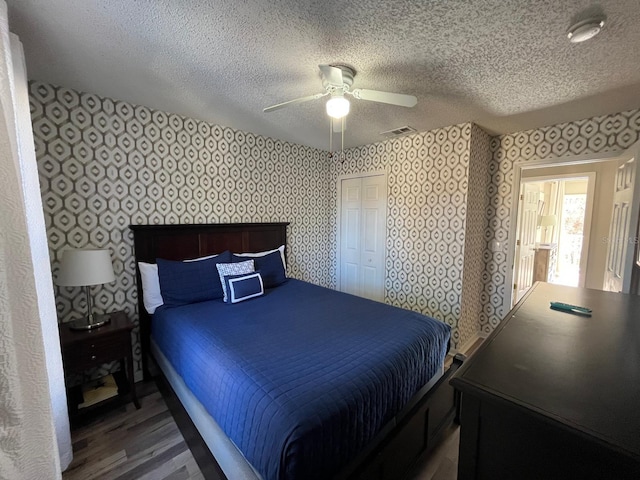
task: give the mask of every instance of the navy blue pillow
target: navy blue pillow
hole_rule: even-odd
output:
[[[260,271],[265,288],[271,288],[279,285],[283,283],[287,280],[286,274],[282,260],[281,252],[275,251],[266,255],[257,257],[243,257],[235,255],[232,255],[232,260],[234,263],[244,261],[250,259],[254,259],[254,267],[256,271]]]
[[[157,259],[159,281],[162,297],[166,306],[176,306],[216,299],[223,297],[222,287],[216,267],[216,263],[229,263],[231,259],[231,254],[228,250],[215,257],[191,262],[186,262]]]
[[[247,274],[229,275],[224,277],[225,284],[227,292],[226,303],[237,303],[252,298],[263,295],[264,290],[262,278],[260,272],[252,272]]]

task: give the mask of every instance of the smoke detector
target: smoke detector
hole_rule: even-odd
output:
[[[605,21],[605,17],[599,17],[595,18],[590,18],[579,22],[570,27],[567,34],[568,39],[573,43],[578,43],[583,42],[592,38],[600,32],[604,25]]]

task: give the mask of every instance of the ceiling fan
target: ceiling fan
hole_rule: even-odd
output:
[[[330,94],[331,98],[326,103],[327,114],[332,118],[334,132],[343,132],[345,116],[349,113],[350,104],[345,95],[349,95],[357,99],[413,108],[417,103],[417,97],[409,95],[358,88],[351,90],[356,73],[354,69],[345,65],[335,64],[333,65],[319,65],[321,73],[324,92],[291,100],[264,108],[263,112],[268,113],[288,106],[315,100]],[[344,119],[341,122],[334,122],[333,119]]]

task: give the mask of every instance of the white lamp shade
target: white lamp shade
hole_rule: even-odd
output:
[[[548,227],[555,226],[557,222],[557,216],[555,215],[545,215],[541,217],[540,224],[541,227]]]
[[[96,285],[113,282],[115,278],[109,250],[103,249],[72,249],[74,250],[64,250],[57,281],[57,284],[61,286],[85,286]]]
[[[345,116],[349,113],[350,108],[350,104],[348,100],[342,96],[336,96],[329,99],[326,104],[326,110],[328,115],[333,118],[339,119]]]

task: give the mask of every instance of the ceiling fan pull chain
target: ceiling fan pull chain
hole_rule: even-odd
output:
[[[346,117],[342,117],[341,122],[342,120],[341,137],[341,159],[343,163],[345,159],[344,152],[344,137],[345,125],[345,121]]]
[[[333,155],[333,148],[332,144],[333,134],[333,118],[330,117],[329,131],[330,143],[330,148],[329,146],[330,154],[330,159]]]

